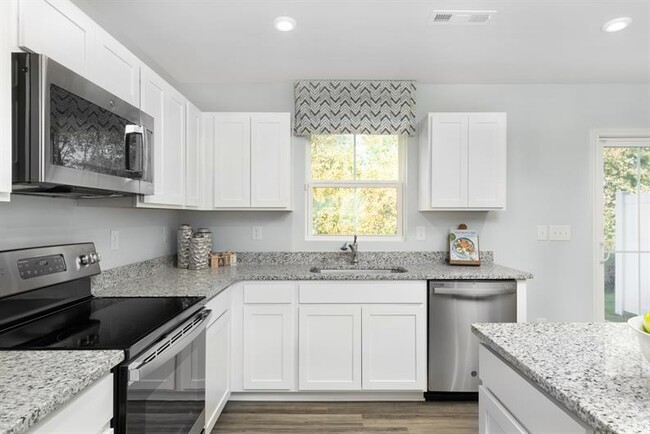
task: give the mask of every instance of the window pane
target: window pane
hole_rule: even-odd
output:
[[[358,210],[358,220],[357,233],[365,235],[396,235],[398,226],[397,220],[398,212],[398,188],[360,188],[357,190]]]
[[[340,235],[355,234],[354,229],[355,201],[353,188],[313,188],[312,218],[314,235]]]
[[[313,135],[310,140],[311,152],[311,180],[329,180],[333,181],[346,180],[352,180],[354,177],[354,135]]]
[[[358,180],[398,180],[399,174],[398,135],[356,135],[356,174]]]

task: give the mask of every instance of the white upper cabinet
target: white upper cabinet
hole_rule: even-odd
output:
[[[212,207],[216,209],[272,209],[285,210],[291,207],[291,146],[290,113],[216,113],[212,116],[214,120],[213,147],[213,182],[212,186],[213,198]]]
[[[18,45],[26,50],[45,55],[89,79],[120,98],[137,107],[140,103],[140,62],[138,58],[94,22],[71,2],[64,0],[18,0]]]
[[[214,115],[213,177],[213,208],[235,208],[250,207],[250,153],[251,149],[250,124],[250,115],[246,114],[228,113]]]
[[[162,199],[164,204],[183,205],[185,201],[185,155],[186,125],[186,106],[187,100],[179,93],[172,88],[167,88],[165,96],[165,104],[163,114],[163,133],[165,137],[162,153],[163,165],[163,173],[157,179],[156,183],[160,182],[163,184]]]
[[[147,68],[142,68],[142,110],[154,118],[154,183],[155,193],[144,197],[138,202],[138,206],[183,207],[185,200],[185,149],[186,101],[184,97],[157,75]]]
[[[430,113],[420,126],[419,149],[419,210],[481,210],[504,209],[506,202],[506,113]]]
[[[186,175],[185,206],[196,208],[201,205],[202,162],[201,147],[201,113],[195,106],[188,102],[186,109],[187,118],[186,127]]]
[[[468,167],[468,206],[472,208],[504,208],[506,201],[506,119],[506,113],[492,113],[488,114],[474,114],[469,116],[468,130],[470,139]]]
[[[92,80],[105,89],[136,107],[140,107],[140,67],[141,63],[137,57],[101,28],[97,28],[95,34],[95,40],[91,66],[90,76]]]
[[[269,113],[267,114],[254,114],[251,118],[251,207],[256,208],[286,208],[290,206],[291,169],[290,164],[291,152],[290,113]]]
[[[19,21],[18,44],[21,48],[47,56],[80,74],[90,78],[91,62],[95,23],[70,1],[44,0],[19,0]]]

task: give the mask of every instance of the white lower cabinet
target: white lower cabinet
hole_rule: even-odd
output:
[[[290,390],[294,388],[295,368],[295,354],[294,337],[295,333],[294,320],[294,307],[290,304],[261,304],[257,305],[244,305],[243,313],[243,390]]]
[[[426,389],[426,281],[329,281],[288,282],[274,281],[270,282],[245,282],[233,286],[233,325],[231,390],[235,399],[247,399],[246,392],[256,392],[255,399],[275,396],[269,392],[296,393],[305,392],[305,396],[315,396],[323,392],[391,392],[414,396]]]
[[[479,418],[479,429],[481,433],[488,434],[527,434],[527,432],[514,417],[485,387],[479,385],[479,399],[480,403]]]
[[[110,422],[113,415],[113,374],[108,374],[100,379],[76,396],[64,406],[37,423],[29,432],[35,434],[100,434],[110,432]]]
[[[206,379],[205,383],[206,393],[206,424],[205,431],[210,433],[218,418],[226,404],[230,395],[230,348],[231,326],[231,315],[230,310],[226,310],[218,319],[208,326],[206,333]]]
[[[361,390],[361,306],[337,305],[300,305],[299,310],[299,390]]]
[[[363,380],[362,385],[364,390],[422,390],[426,389],[426,336],[426,311],[425,304],[419,305],[367,305],[362,307],[362,364]]]
[[[483,434],[518,433],[532,433],[592,434],[593,430],[585,426],[573,416],[566,412],[559,404],[539,390],[509,365],[481,344],[479,351],[479,370],[482,383],[479,390],[479,433]]]
[[[337,281],[333,282],[303,282],[299,288],[299,390],[342,391],[346,390],[399,391],[426,391],[426,282]]]

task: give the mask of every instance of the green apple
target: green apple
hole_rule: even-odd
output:
[[[648,333],[650,333],[650,311],[647,311],[644,316],[643,321],[643,329]]]

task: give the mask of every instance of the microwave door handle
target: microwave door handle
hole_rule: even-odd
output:
[[[148,361],[144,361],[153,353],[146,353],[135,361],[128,365],[128,380],[129,384],[145,378],[153,373],[153,372],[178,355],[183,348],[184,348],[203,332],[207,325],[206,321],[211,314],[211,310],[204,310],[201,314],[202,316],[200,322],[194,325],[192,330],[171,344],[163,351]],[[195,317],[192,318],[167,335],[168,339],[175,335],[177,331],[179,331],[186,327],[188,323],[193,322]]]
[[[126,159],[126,169],[131,172],[142,173],[143,169],[144,146],[143,144],[144,138],[142,132],[134,131],[126,133],[125,145],[127,158]]]

